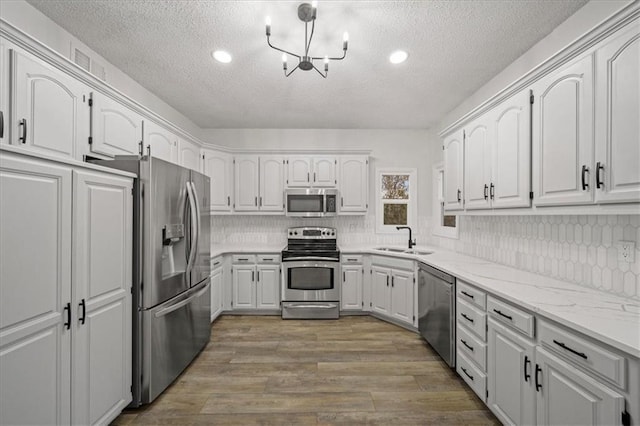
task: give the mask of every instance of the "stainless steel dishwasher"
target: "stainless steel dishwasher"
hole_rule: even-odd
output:
[[[455,368],[455,278],[439,270],[419,262],[418,281],[418,324],[420,333],[423,337],[438,353],[450,367]]]

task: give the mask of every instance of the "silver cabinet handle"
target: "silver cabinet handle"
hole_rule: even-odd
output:
[[[307,173],[307,182],[311,181],[310,180],[310,175],[311,174]]]
[[[314,172],[313,176],[314,174],[314,182],[316,182],[316,172]]]
[[[260,282],[260,273],[261,272],[257,271],[257,280],[255,281]]]
[[[258,206],[258,197],[256,196],[254,200],[255,206]]]
[[[0,111],[0,138],[3,138],[4,136],[4,111]]]
[[[227,196],[227,205],[230,206],[230,196]]]
[[[256,281],[255,280],[255,271],[252,271],[252,282]]]
[[[259,199],[259,206],[262,207],[262,196],[260,196]]]

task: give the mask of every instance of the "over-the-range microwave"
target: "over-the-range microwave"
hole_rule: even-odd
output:
[[[285,191],[286,211],[286,216],[303,217],[322,217],[337,216],[338,189],[332,189],[308,188],[306,189],[289,189]]]

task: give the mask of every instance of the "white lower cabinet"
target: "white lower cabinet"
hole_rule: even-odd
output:
[[[363,301],[362,295],[363,283],[363,265],[344,265],[342,268],[343,279],[341,289],[341,310],[361,310]]]
[[[387,316],[400,322],[413,325],[414,321],[414,304],[415,282],[414,262],[403,259],[396,259],[389,257],[374,256],[372,259],[371,276],[371,311]]]
[[[211,321],[213,322],[221,313],[223,309],[223,298],[224,278],[223,259],[221,255],[211,260]]]
[[[0,424],[108,424],[131,402],[131,354],[132,204],[132,179],[2,151],[0,159],[0,224],[2,235],[0,253]]]
[[[232,308],[236,310],[241,309],[258,309],[269,310],[280,309],[280,282],[281,270],[279,254],[269,254],[267,255],[232,255],[232,262],[232,294]]]
[[[489,366],[487,404],[503,424],[524,425],[535,424],[535,417],[534,354],[535,342],[513,331],[489,317],[488,324],[488,330]]]
[[[625,410],[625,400],[623,396],[609,387],[579,370],[541,347],[536,347],[536,369],[534,379],[538,387],[537,398],[537,423],[541,425],[613,425],[622,424],[622,417]]]

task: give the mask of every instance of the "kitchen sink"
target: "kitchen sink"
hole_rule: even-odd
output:
[[[421,255],[428,255],[434,253],[431,251],[427,251],[415,249],[408,249],[389,247],[378,247],[374,249],[376,250],[389,252],[396,253],[408,254]]]

